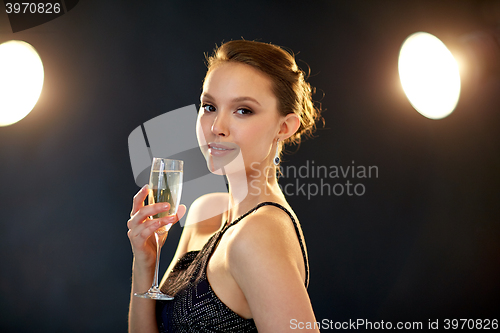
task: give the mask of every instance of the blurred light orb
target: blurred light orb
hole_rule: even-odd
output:
[[[461,86],[459,69],[456,61],[452,54],[444,44],[436,37],[428,33],[422,32],[418,32],[409,36],[403,44],[400,51],[398,64],[401,83],[404,91],[412,106],[422,115],[431,119],[441,119],[449,115],[455,108],[459,99]]]
[[[12,40],[0,44],[0,126],[7,126],[17,122],[22,119],[31,112],[38,100],[43,86],[44,76],[44,71],[42,62],[34,47],[23,41]]]

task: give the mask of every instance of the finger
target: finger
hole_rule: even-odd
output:
[[[179,205],[179,206],[177,210],[176,217],[177,215],[177,220],[183,219],[182,218],[185,214],[187,209],[185,205],[183,204]]]
[[[185,214],[187,209],[185,205],[181,204],[183,205],[179,205],[176,215],[168,216],[160,218],[159,219],[163,225],[171,223],[172,224],[174,224],[180,220]]]
[[[133,235],[134,237],[142,233],[144,230],[149,229],[153,230],[153,232],[159,228],[164,226],[168,224],[174,224],[180,220],[185,214],[187,209],[185,205],[180,205],[176,215],[153,219],[138,223],[140,217],[138,216],[134,217],[133,219],[129,220],[128,227],[129,225],[129,231],[133,229]],[[159,204],[150,205],[142,209],[145,210],[153,206],[160,205],[162,203],[157,203]],[[148,233],[146,238],[152,234]]]
[[[162,226],[162,222],[157,219],[152,220],[148,220],[145,222],[128,231],[128,236],[132,243],[136,245],[144,244],[144,243],[158,228]]]
[[[136,214],[139,209],[144,206],[144,201],[147,196],[149,192],[149,188],[148,184],[146,184],[137,192],[133,199],[133,205],[132,210],[130,214],[131,217]]]
[[[155,204],[149,205],[141,207],[127,222],[127,226],[130,230],[134,228],[138,225],[141,224],[150,216],[152,216],[162,212],[169,211],[170,207],[169,203],[157,203]]]
[[[178,222],[180,219],[177,214],[176,215],[166,216],[167,217],[158,218],[161,224],[161,226],[166,226],[164,225],[170,224],[172,225]],[[182,219],[182,216],[181,217]]]
[[[131,242],[133,248],[139,248],[143,247],[147,240],[153,235],[155,231],[164,226],[170,226],[166,229],[168,233],[168,231],[172,225],[179,221],[185,214],[187,209],[185,205],[180,205],[178,209],[178,213],[176,215],[160,218],[148,220],[135,226],[133,229],[129,229],[127,234]]]

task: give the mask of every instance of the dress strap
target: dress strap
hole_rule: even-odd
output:
[[[277,207],[286,212],[291,219],[293,223],[299,242],[303,257],[305,266],[305,285],[307,289],[309,282],[309,266],[305,251],[305,250],[302,238],[300,234],[298,226],[293,216],[286,208],[279,204],[275,202],[262,202],[246,213],[242,215],[228,225],[222,230],[222,234],[230,227],[234,225],[240,221],[245,217],[252,213],[258,209],[263,206],[270,205]]]

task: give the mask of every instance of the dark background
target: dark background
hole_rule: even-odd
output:
[[[398,51],[406,36],[423,30],[451,42],[471,31],[490,28],[500,21],[498,1],[248,1],[212,2],[82,1],[64,16],[32,29],[13,34],[2,7],[0,14],[0,42],[17,39],[31,43],[38,50],[45,67],[45,84],[37,106],[26,118],[11,126],[0,128],[0,331],[6,332],[126,332],[132,256],[125,227],[136,190],[128,153],[127,137],[134,128],[157,115],[198,102],[205,70],[204,55],[223,42],[242,38],[274,43],[294,50],[301,68],[311,67],[311,84],[319,89],[314,98],[323,104],[326,128],[318,130],[316,139],[305,141],[297,153],[285,156],[284,165],[304,166],[306,161],[328,166],[378,166],[378,178],[349,180],[353,183],[363,183],[367,192],[361,196],[314,196],[294,195],[287,198],[301,221],[309,252],[311,271],[309,293],[317,320],[423,321],[448,318],[499,319],[500,244],[499,208],[500,192],[500,75],[484,75],[472,82],[464,79],[461,99],[455,112],[443,120],[428,120],[414,111],[401,90],[397,70]],[[163,270],[168,265],[181,230],[177,225],[169,236],[162,255]],[[347,179],[326,179],[331,185]]]

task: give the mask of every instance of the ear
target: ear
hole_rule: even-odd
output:
[[[279,131],[278,135],[280,136],[280,140],[283,141],[291,136],[296,133],[296,132],[300,126],[300,120],[297,114],[293,113],[290,113],[281,119],[280,131]]]

